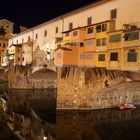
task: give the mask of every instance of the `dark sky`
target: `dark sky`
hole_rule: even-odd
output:
[[[32,27],[44,22],[48,20],[63,14],[67,12],[71,11],[85,5],[95,1],[96,0],[43,0],[16,0],[18,1],[12,0],[3,0],[0,7],[0,18],[5,18],[10,20],[18,24],[20,24],[27,27]]]

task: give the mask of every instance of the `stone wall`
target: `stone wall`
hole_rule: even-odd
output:
[[[8,80],[9,88],[22,89],[31,89],[40,88],[38,89],[47,88],[56,88],[57,81],[56,78],[56,73],[54,72],[49,71],[45,70],[43,71],[39,71],[39,72],[34,74],[33,76],[32,71],[32,66],[28,65],[30,66],[14,66],[13,63],[10,63],[8,73]],[[48,79],[48,75],[51,75],[53,76],[50,76]]]
[[[113,71],[111,70],[109,71],[103,68],[77,68],[73,67],[69,68],[68,67],[64,68],[58,68],[58,75],[57,79],[58,85],[57,104],[57,108],[64,108],[69,109],[67,108],[74,109],[91,109],[106,108],[116,106],[120,103],[123,102],[128,102],[131,100],[132,94],[136,94],[135,93],[127,93],[131,95],[131,96],[129,101],[122,101],[125,96],[130,96],[125,94],[128,94],[126,93],[125,93],[125,89],[123,90],[124,92],[119,94],[117,94],[117,88],[119,89],[119,85],[115,90],[116,90],[116,94],[109,94],[106,92],[100,93],[103,91],[109,88],[109,89],[118,84],[127,82],[140,80],[140,73],[129,72],[125,71]],[[137,90],[138,94],[140,95],[140,89]],[[119,96],[123,94],[123,97]],[[112,101],[114,100],[114,97],[116,101]]]

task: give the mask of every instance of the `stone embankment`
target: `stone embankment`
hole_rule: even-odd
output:
[[[8,77],[7,79],[9,84],[9,88],[20,89],[33,89],[37,88],[41,89],[46,88],[56,88],[56,73],[51,71],[45,70],[40,70],[40,71],[33,74],[32,71],[32,66],[13,66],[12,62],[9,66],[8,72],[7,73]]]
[[[140,80],[140,73],[124,71],[114,70],[108,70],[101,68],[59,68],[58,71],[58,85],[57,104],[57,108],[72,109],[91,109],[108,108],[116,106],[121,103],[127,103],[129,102],[138,103],[140,99],[140,86],[139,88],[140,83],[136,82],[130,83],[130,81],[136,81]]]

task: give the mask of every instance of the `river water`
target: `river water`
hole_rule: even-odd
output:
[[[49,103],[53,106],[49,106],[50,105],[46,104],[46,108],[48,105],[49,109],[52,108],[52,110],[57,112],[52,113],[45,111],[46,115],[45,119],[46,123],[48,126],[46,130],[45,131],[47,135],[47,140],[140,140],[140,106],[139,106],[135,109],[126,110],[122,111],[118,110],[118,108],[109,109],[105,109],[89,111],[85,111],[65,110],[54,110],[54,105],[56,108],[56,104],[52,104],[52,101]],[[30,94],[44,96],[46,92],[46,94],[48,98],[47,101],[49,101],[49,97],[52,100],[52,97],[48,95],[48,89],[47,91],[43,90],[35,90],[31,91],[21,90],[10,90],[9,92],[11,97],[12,93],[19,100],[20,98],[23,99],[23,97],[26,99]],[[2,140],[13,140],[15,139],[11,132],[9,130],[6,125],[2,124],[1,123],[0,130],[0,140],[2,139],[2,136],[6,134],[10,136],[9,137]],[[16,95],[16,94],[24,96],[22,97],[22,98]],[[4,92],[6,91],[2,91],[0,92]],[[27,97],[24,95],[28,95]],[[56,100],[56,98],[53,98],[54,99]],[[52,95],[52,90],[51,93]]]

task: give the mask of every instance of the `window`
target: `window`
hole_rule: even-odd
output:
[[[92,23],[92,17],[88,17],[87,20],[87,25],[91,25]]]
[[[35,38],[38,39],[38,34],[36,32]]]
[[[127,61],[130,62],[136,62],[137,60],[137,54],[135,50],[136,49],[132,49],[131,51],[130,49],[127,57]]]
[[[91,53],[87,54],[86,55],[86,59],[88,60],[92,60],[93,58],[93,54]]]
[[[64,35],[66,35],[67,38],[69,36],[69,32],[68,32]]]
[[[30,41],[30,36],[28,36],[28,41]]]
[[[108,31],[107,30],[107,23],[103,23],[102,26],[102,32]]]
[[[117,42],[121,41],[121,34],[117,34],[113,35],[110,35],[110,42]]]
[[[18,53],[20,53],[20,49],[18,49]]]
[[[87,34],[89,34],[93,33],[93,27],[89,27],[88,29],[87,27]]]
[[[105,61],[105,54],[99,54],[98,57],[98,61]]]
[[[73,23],[71,23],[73,22],[69,23],[69,30],[72,30],[73,28]]]
[[[84,54],[80,54],[80,60],[84,60]]]
[[[61,44],[57,44],[57,48],[61,48]]]
[[[18,45],[18,40],[16,42]]]
[[[1,48],[1,44],[0,42],[0,46]]]
[[[74,31],[73,34],[73,36],[77,36],[78,35],[78,31]]]
[[[101,46],[101,39],[97,39],[96,42],[96,46]]]
[[[47,30],[45,30],[44,33],[44,37],[48,36],[47,35]]]
[[[18,61],[20,61],[20,58],[18,58]]]
[[[22,61],[24,61],[24,57],[23,56]]]
[[[97,33],[101,32],[101,25],[97,25],[96,28]]]
[[[24,38],[22,38],[22,43],[24,43]]]
[[[86,46],[93,46],[93,40],[87,40],[86,42]]]
[[[102,23],[104,24],[100,24],[96,26],[96,29],[97,33],[102,32],[108,31],[107,30],[107,23]]]
[[[114,52],[116,53],[111,53],[110,56],[110,61],[118,61],[118,53]]]
[[[125,37],[125,41],[138,40],[139,38],[139,32],[138,31],[134,32],[126,33],[124,37]]]
[[[102,46],[106,46],[107,42],[107,39],[106,38],[102,38]]]
[[[61,53],[57,53],[57,59],[61,59]]]
[[[4,49],[5,48],[5,44],[3,44]]]
[[[117,9],[112,9],[110,12],[110,19],[116,19],[117,17]]]
[[[56,27],[55,33],[58,33],[58,27]]]

